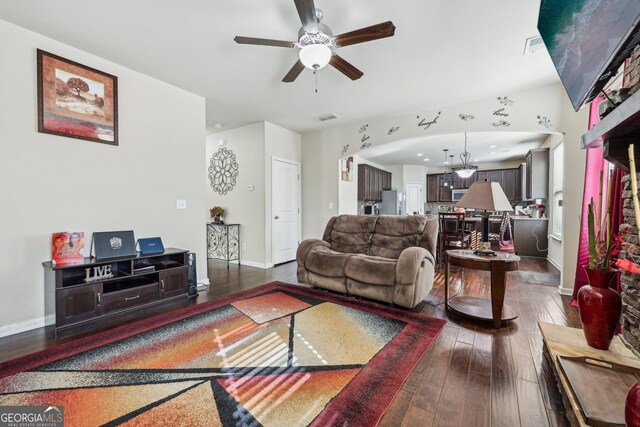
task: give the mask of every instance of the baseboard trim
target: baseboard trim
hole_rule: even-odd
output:
[[[42,317],[7,325],[1,326],[0,329],[0,338],[43,327],[47,325],[55,323],[55,316],[51,315],[53,316]]]
[[[568,289],[563,287],[559,287],[558,289],[558,293],[561,295],[566,296],[572,296],[573,294],[573,289]]]
[[[261,263],[245,260],[241,260],[241,265],[258,268],[264,269],[268,269],[273,267],[273,264],[269,264]],[[233,263],[237,263],[237,261]]]
[[[562,271],[562,269],[561,265],[560,265],[549,257],[547,257],[547,261],[555,267],[560,271]]]

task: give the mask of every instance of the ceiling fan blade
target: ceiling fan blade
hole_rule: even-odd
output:
[[[294,43],[292,42],[278,40],[257,38],[249,37],[237,36],[233,39],[239,44],[247,44],[256,45],[273,46],[280,47],[291,48],[295,47]]]
[[[391,21],[386,22],[339,35],[335,37],[335,42],[338,47],[342,47],[374,40],[393,36],[395,32],[395,27]]]
[[[318,33],[318,23],[316,15],[316,9],[313,0],[294,0],[302,25],[304,29],[307,33]]]
[[[296,79],[304,69],[305,67],[299,59],[283,79],[282,81],[288,83],[295,81]]]
[[[348,77],[353,80],[359,79],[363,74],[363,72],[359,70],[352,65],[337,54],[333,54],[329,63],[329,64]]]

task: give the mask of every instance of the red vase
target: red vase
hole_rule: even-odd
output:
[[[627,427],[640,427],[640,381],[634,384],[629,391],[626,398],[625,405],[625,419]]]
[[[583,286],[578,292],[577,298],[584,335],[589,346],[603,350],[608,349],[618,324],[621,313],[621,296],[614,290],[608,287],[614,284],[618,272],[613,270],[595,269],[584,267],[588,277],[589,285]]]

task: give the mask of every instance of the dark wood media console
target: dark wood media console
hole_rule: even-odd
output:
[[[187,259],[188,251],[169,247],[163,254],[139,255],[135,257],[101,260],[86,258],[84,262],[64,265],[55,265],[51,262],[44,262],[45,278],[46,311],[47,317],[55,316],[55,334],[78,325],[95,326],[108,324],[116,315],[143,307],[157,304],[173,299],[187,297],[188,287]],[[104,271],[109,269],[113,277],[86,281],[88,274],[94,276],[97,269]]]

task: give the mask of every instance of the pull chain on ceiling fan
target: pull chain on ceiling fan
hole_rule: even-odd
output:
[[[316,9],[313,0],[294,0],[302,25],[298,33],[298,41],[294,42],[250,37],[236,36],[234,40],[240,44],[246,44],[292,48],[299,48],[299,59],[281,81],[288,83],[294,81],[306,67],[315,72],[329,64],[351,79],[356,80],[362,77],[363,73],[341,57],[335,53],[335,49],[356,44],[393,36],[395,32],[395,25],[390,21],[335,36],[327,25],[320,23],[324,15],[320,9]]]

